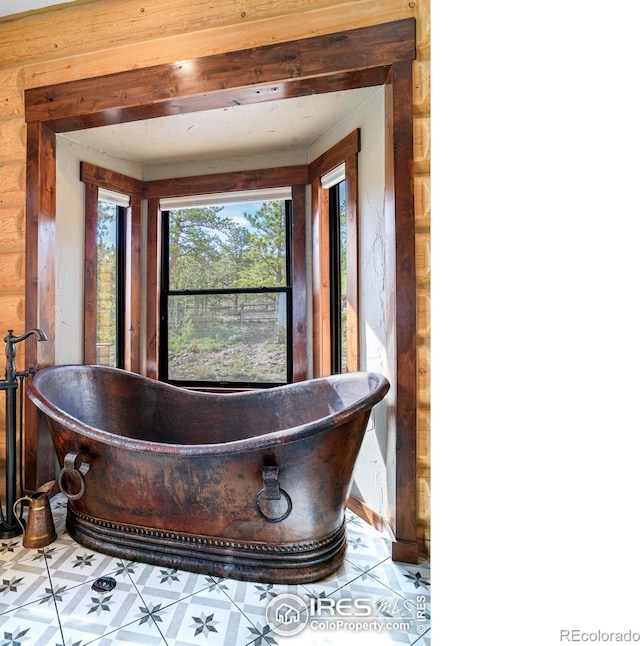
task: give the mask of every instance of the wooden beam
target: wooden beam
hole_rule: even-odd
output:
[[[360,130],[356,129],[350,133],[340,141],[311,162],[310,167],[310,173],[312,177],[318,177],[330,171],[345,161],[346,157],[351,157],[357,155],[360,151],[361,146],[360,139]]]
[[[56,138],[52,130],[39,122],[27,125],[27,159],[26,184],[34,190],[27,190],[25,244],[27,252],[25,258],[25,319],[26,329],[39,328],[47,334],[48,342],[37,342],[31,338],[26,341],[25,362],[27,368],[39,368],[55,365],[55,243],[56,187]],[[55,453],[44,419],[30,402],[25,403],[24,464],[32,466],[25,469],[25,489],[33,490],[50,478],[55,466]]]
[[[157,379],[159,372],[159,317],[161,266],[160,244],[161,240],[161,223],[159,199],[153,198],[148,201],[147,230],[147,260],[146,275],[147,279],[146,298],[146,348],[142,363],[143,374],[151,378]]]
[[[176,4],[174,0],[158,0],[141,4],[136,0],[110,0],[106,3],[93,0],[90,8],[81,6],[84,0],[77,0],[34,15],[20,16],[13,15],[1,18],[2,44],[0,48],[0,66],[10,66],[34,60],[27,80],[49,78],[51,73],[68,79],[109,74],[126,68],[141,67],[178,60],[185,57],[185,52],[195,52],[192,57],[196,57],[307,37],[310,32],[316,35],[338,32],[358,26],[371,25],[419,15],[415,2],[404,0],[278,0],[249,4],[244,0],[191,0],[187,3]],[[90,72],[77,77],[80,68]],[[53,82],[45,80],[41,85]]]
[[[366,27],[324,36],[320,36],[173,63],[126,71],[101,77],[99,92],[95,91],[96,79],[83,79],[25,91],[25,117],[27,122],[41,121],[58,132],[220,107],[301,95],[305,93],[334,91],[342,83],[348,88],[379,83],[385,68],[397,61],[412,60],[415,56],[415,20],[405,19],[371,27]],[[316,82],[325,77],[332,80]]]
[[[416,282],[415,259],[415,224],[413,190],[413,134],[412,103],[405,98],[412,93],[412,62],[404,62],[393,65],[385,88],[386,136],[386,190],[385,203],[390,210],[386,218],[387,262],[391,263],[389,274],[393,276],[394,285],[389,285],[387,310],[394,321],[388,341],[392,354],[390,363],[394,366],[396,407],[396,484],[397,500],[394,523],[395,541],[392,547],[393,560],[417,562],[418,554],[416,516],[417,505],[416,476],[416,407],[417,403],[416,366]]]
[[[81,160],[80,165],[80,180],[87,184],[91,184],[126,194],[132,197],[142,197],[143,191],[143,181],[128,176]]]
[[[292,186],[308,183],[309,172],[307,165],[254,170],[188,177],[167,179],[144,182],[143,187],[144,197],[147,199],[177,197],[192,195]]]
[[[306,191],[305,184],[292,185],[292,208],[291,259],[292,313],[292,321],[293,325],[292,336],[293,370],[293,381],[301,381],[309,378],[307,354],[307,274],[306,251],[306,220],[305,213]]]

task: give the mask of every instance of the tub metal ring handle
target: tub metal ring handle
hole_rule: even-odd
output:
[[[286,519],[292,511],[292,502],[290,497],[286,491],[280,488],[281,499],[283,498],[286,502],[287,506],[286,510],[281,515],[274,517],[267,516],[260,507],[260,501],[265,493],[265,489],[264,487],[258,491],[255,501],[255,506],[258,513],[263,520],[270,523],[277,523]],[[269,499],[268,495],[265,499]]]
[[[280,522],[287,518],[291,512],[292,508],[292,502],[290,497],[284,489],[280,488],[278,479],[279,475],[279,468],[276,466],[263,466],[262,470],[263,486],[256,495],[255,504],[256,509],[261,518],[267,522],[272,523]],[[263,497],[267,500],[280,500],[284,499],[286,503],[286,508],[284,512],[278,516],[270,516],[266,515],[260,506],[260,502]]]
[[[90,466],[87,462],[81,462],[79,467],[75,466],[78,458],[78,452],[69,452],[65,455],[63,468],[59,473],[57,479],[57,483],[60,490],[69,500],[76,500],[82,497],[85,493],[86,487],[84,476],[89,470]],[[80,483],[79,490],[75,493],[71,493],[64,487],[63,482],[65,474],[77,478]]]

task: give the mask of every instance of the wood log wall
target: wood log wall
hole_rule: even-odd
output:
[[[418,444],[417,448],[418,532],[424,551],[429,552],[430,521],[429,488],[430,479],[429,416],[430,401],[429,378],[429,235],[430,231],[429,200],[430,13],[428,0],[266,0],[258,4],[241,0],[193,0],[180,6],[171,0],[102,0],[75,2],[0,20],[0,331],[3,337],[10,328],[22,333],[25,319],[25,192],[27,130],[24,117],[24,90],[149,66],[347,30],[412,17],[417,21],[417,56],[413,70],[414,98],[414,166],[416,229],[417,313]],[[4,402],[0,402],[0,432],[4,435]]]

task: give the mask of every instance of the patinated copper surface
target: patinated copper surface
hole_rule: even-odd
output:
[[[267,390],[228,394],[215,394],[187,391],[122,370],[93,366],[61,366],[40,370],[30,382],[27,395],[46,416],[61,467],[59,485],[69,495],[67,524],[69,532],[79,542],[96,550],[130,559],[215,575],[263,582],[307,582],[322,578],[339,568],[345,549],[344,512],[353,470],[371,408],[384,397],[390,385],[383,376],[371,373],[354,373],[296,383]]]

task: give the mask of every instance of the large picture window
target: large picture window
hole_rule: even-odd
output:
[[[289,189],[279,190],[261,199],[251,195],[236,194],[162,201],[162,261],[160,315],[160,378],[184,386],[268,387],[289,382],[292,378],[290,257],[291,202]]]

